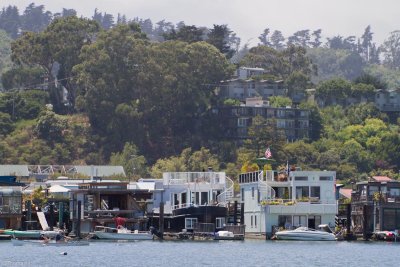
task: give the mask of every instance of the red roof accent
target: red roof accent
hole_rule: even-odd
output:
[[[351,197],[352,189],[350,189],[340,188],[340,189],[339,193],[345,197],[346,198],[350,199]]]
[[[392,181],[392,179],[386,176],[374,176],[371,178],[377,182],[383,182]]]

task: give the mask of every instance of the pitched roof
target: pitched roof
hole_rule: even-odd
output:
[[[377,182],[383,182],[392,181],[392,179],[386,176],[373,176],[372,179]]]
[[[351,197],[351,195],[352,189],[340,188],[340,189],[339,193],[346,198],[350,199]]]

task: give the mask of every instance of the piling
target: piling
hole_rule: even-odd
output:
[[[238,224],[237,223],[237,208],[238,202],[236,201],[234,201],[234,209],[233,213],[234,211],[233,220],[234,225]]]
[[[367,216],[368,216],[367,211],[367,205],[363,205],[363,238],[364,240],[368,240],[369,239],[367,229],[368,225]]]
[[[63,205],[64,203],[63,202],[59,202],[59,206],[58,211],[59,209],[59,215],[58,213],[59,217],[58,219],[59,223],[59,228],[62,229],[64,228],[64,217],[63,219],[64,213],[64,205]]]
[[[81,201],[78,201],[77,204],[78,205],[77,208],[77,216],[76,231],[76,235],[79,239],[81,236]]]
[[[240,220],[240,224],[244,225],[244,203],[241,203],[241,210],[240,215],[241,213]]]
[[[164,231],[164,202],[160,202],[160,208],[159,221],[159,225],[160,239],[163,239]]]
[[[49,224],[50,231],[53,231],[54,229],[54,215],[55,217],[54,210],[54,204],[50,204],[49,209],[49,217],[50,221],[49,219],[50,226]]]

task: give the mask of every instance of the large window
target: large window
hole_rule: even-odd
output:
[[[296,187],[296,199],[307,198],[309,197],[309,187],[307,186],[299,186],[301,187]]]
[[[252,199],[254,199],[254,194],[255,196],[254,192],[255,194],[255,190],[253,186],[252,189]]]
[[[278,226],[281,227],[290,228],[292,224],[292,216],[290,215],[279,215],[278,218]]]
[[[307,219],[305,215],[300,215],[298,216],[293,216],[293,225],[294,227],[307,226]]]
[[[225,222],[225,218],[223,217],[217,217],[216,220],[216,227],[217,229],[221,229],[224,228]]]
[[[318,186],[311,186],[311,190],[310,197],[319,198],[320,198],[320,187]]]
[[[198,219],[196,218],[185,218],[185,229],[194,229],[197,223]]]
[[[241,201],[244,201],[244,188],[241,188]]]

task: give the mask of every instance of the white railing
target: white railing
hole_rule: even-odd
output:
[[[197,183],[221,184],[225,184],[225,173],[223,172],[170,172],[166,173],[163,173],[163,179],[164,185],[169,185]]]
[[[226,184],[225,185],[225,189],[222,193],[217,196],[217,200],[219,205],[226,205],[226,203],[230,201],[234,196],[234,183],[229,177],[225,177]]]
[[[260,201],[272,199],[276,198],[275,197],[275,190],[264,181],[264,172],[262,171],[261,170],[258,174],[258,186],[260,193]]]

